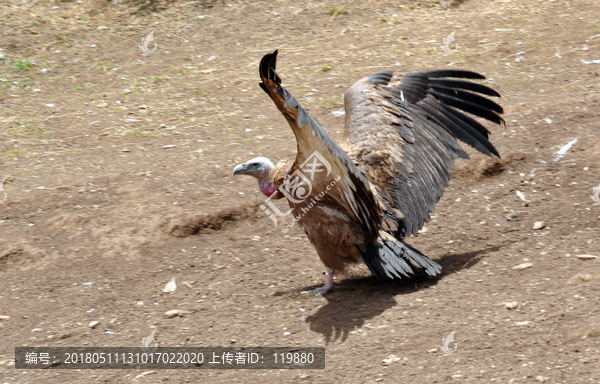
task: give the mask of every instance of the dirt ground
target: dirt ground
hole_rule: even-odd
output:
[[[7,0],[0,4],[0,178],[5,179],[0,218],[0,383],[231,383],[437,383],[441,382],[554,383],[600,383],[600,205],[594,205],[592,188],[600,183],[600,61],[600,5],[597,1],[525,0],[407,1],[249,1],[216,3],[174,2],[152,9],[98,0],[68,2]],[[258,85],[258,60],[273,49],[280,49],[278,71],[285,87],[338,139],[343,132],[343,91],[361,77],[387,68],[403,72],[457,67],[486,74],[488,84],[501,93],[507,127],[488,126],[502,158],[498,162],[470,151],[472,160],[457,162],[453,180],[424,231],[407,242],[443,265],[440,279],[393,282],[373,278],[363,265],[335,281],[343,286],[320,298],[297,293],[324,284],[324,273],[315,251],[297,225],[284,235],[258,208],[265,201],[252,178],[231,177],[234,165],[261,154],[276,160],[295,157],[295,140],[284,119]],[[13,349],[18,346],[137,346],[153,329],[158,346],[326,346],[325,370],[86,370],[15,370]],[[457,351],[442,357],[442,340],[454,330]],[[152,30],[157,47],[145,57],[139,46]],[[457,48],[446,55],[441,41],[454,30]],[[161,292],[173,277],[179,285],[174,293]],[[578,137],[561,159],[557,150]],[[165,311],[183,310],[182,316],[165,318]]]

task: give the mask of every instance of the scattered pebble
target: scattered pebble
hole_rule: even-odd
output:
[[[533,263],[531,262],[526,262],[512,267],[512,269],[517,270],[525,269],[533,266]]]
[[[188,313],[188,312],[181,310],[170,310],[164,313],[166,318],[171,318],[179,316],[182,316]]]
[[[287,331],[286,331],[282,333],[284,334],[282,335],[286,336],[291,335],[291,332]]]
[[[393,362],[396,362],[400,360],[400,358],[395,355],[392,354],[383,359],[383,363],[385,364],[389,364]]]
[[[161,148],[165,149],[174,148],[177,146],[175,145],[166,145]]]
[[[516,193],[516,194],[521,200],[526,201],[525,195],[521,192],[517,190]]]
[[[505,302],[504,304],[506,308],[510,310],[514,309],[518,307],[518,301],[515,301],[511,302]]]
[[[530,324],[530,321],[522,321],[520,322],[516,322],[515,325],[522,326],[522,325],[526,325]]]
[[[345,110],[341,110],[343,109],[339,110],[332,111],[333,116],[339,117],[340,116],[344,116],[345,114]]]
[[[45,104],[45,106],[50,108],[55,107],[55,104],[49,103],[47,104]]]
[[[91,321],[88,325],[89,328],[95,329],[100,323],[100,321]]]
[[[107,334],[115,334],[115,332],[111,330],[108,329],[104,332]]]
[[[164,293],[168,293],[173,292],[176,290],[177,286],[175,278],[172,278],[165,286],[163,290]]]
[[[544,221],[539,221],[534,223],[533,228],[535,230],[540,230],[546,227],[546,225]]]
[[[582,259],[596,259],[597,257],[597,256],[590,254],[582,254],[580,255],[576,255],[577,258]]]
[[[0,320],[8,320],[12,317],[6,315],[0,315]]]
[[[40,332],[44,331],[43,330],[42,328],[35,328],[33,329],[32,329],[31,333]]]
[[[126,88],[122,91],[127,94],[132,92],[132,90],[128,88]]]

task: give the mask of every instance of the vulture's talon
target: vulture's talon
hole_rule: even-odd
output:
[[[322,287],[316,288],[312,290],[305,291],[301,291],[300,294],[314,294],[315,296],[319,296],[323,295],[331,290],[334,287],[330,287],[324,286]]]
[[[333,280],[334,274],[333,270],[329,269],[326,267],[327,272],[327,276],[325,285],[322,287],[316,288],[312,290],[306,291],[302,291],[299,293],[304,294],[315,294],[315,296],[320,296],[326,293],[332,289],[333,289],[334,285]]]

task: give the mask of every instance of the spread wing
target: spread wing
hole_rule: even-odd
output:
[[[261,88],[269,95],[288,122],[296,138],[297,144],[297,155],[294,163],[288,173],[290,176],[317,153],[331,166],[331,173],[327,177],[324,172],[316,172],[312,181],[312,191],[318,193],[324,190],[331,180],[340,177],[335,186],[341,193],[328,193],[319,203],[344,212],[347,216],[362,224],[370,238],[365,240],[370,241],[377,238],[382,213],[368,180],[356,167],[345,151],[340,146],[329,134],[326,129],[313,118],[281,84],[281,80],[275,71],[278,50],[270,54],[265,55],[261,61],[259,70],[262,81]]]
[[[480,152],[490,156],[500,156],[488,139],[490,131],[463,111],[498,124],[505,124],[500,115],[503,111],[499,105],[482,95],[499,97],[500,95],[489,87],[461,79],[485,79],[482,75],[472,72],[456,70],[442,70],[405,74],[398,86],[391,85],[392,71],[381,72],[362,79],[345,92],[345,139],[349,155],[377,190],[386,207],[382,224],[382,228],[399,238],[416,233],[429,218],[449,181],[454,158],[469,158],[458,144],[457,139],[463,141]]]

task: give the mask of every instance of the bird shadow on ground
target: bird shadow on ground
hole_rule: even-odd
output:
[[[307,317],[306,321],[312,331],[320,333],[324,336],[326,344],[338,340],[344,342],[351,331],[362,328],[368,320],[380,315],[386,310],[397,305],[396,296],[413,293],[437,285],[439,279],[461,270],[471,268],[481,260],[482,255],[499,250],[506,244],[496,246],[471,252],[447,255],[436,261],[442,266],[442,275],[438,278],[429,278],[425,276],[416,277],[411,279],[395,280],[384,279],[372,276],[360,278],[346,279],[336,284],[336,288],[324,296],[327,300],[327,304],[322,307],[314,314]],[[302,290],[308,290],[315,287],[308,287]]]

